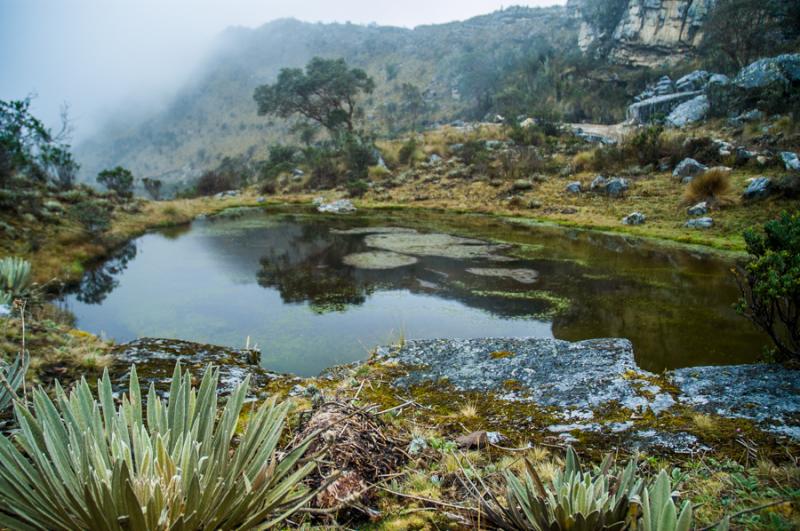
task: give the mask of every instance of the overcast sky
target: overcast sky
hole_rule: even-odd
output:
[[[59,107],[65,102],[69,104],[77,141],[92,133],[108,114],[123,105],[131,111],[165,100],[198,63],[219,32],[230,26],[256,27],[275,18],[292,17],[308,21],[371,23],[412,27],[418,25],[464,19],[514,4],[496,0],[127,0],[0,0],[0,99],[19,99],[30,93],[38,93],[33,110],[53,127],[58,123]],[[559,4],[565,0],[534,0],[515,4],[536,6]]]

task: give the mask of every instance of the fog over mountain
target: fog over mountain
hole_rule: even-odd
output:
[[[463,19],[504,7],[501,0],[467,0],[436,2],[417,0],[398,2],[351,0],[332,2],[325,0],[239,0],[223,2],[208,0],[182,0],[165,2],[154,0],[107,2],[96,0],[73,0],[53,2],[42,0],[5,0],[0,3],[0,63],[4,72],[0,79],[0,99],[18,99],[35,92],[34,110],[52,126],[58,126],[60,106],[65,103],[69,104],[75,144],[95,133],[108,117],[125,118],[128,112],[136,118],[166,102],[214,45],[216,37],[226,28],[233,26],[256,27],[276,18],[293,17],[305,21],[373,23],[408,27]],[[550,5],[564,3],[559,0],[535,0],[520,3],[526,5]]]

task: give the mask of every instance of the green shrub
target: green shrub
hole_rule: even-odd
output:
[[[403,144],[398,153],[398,160],[401,164],[406,165],[413,164],[418,147],[418,144],[415,138],[412,136]]]
[[[315,188],[330,188],[338,184],[340,173],[337,163],[337,155],[334,150],[324,146],[308,148],[305,151],[306,160],[310,169],[310,177],[308,183],[309,186]]]
[[[347,186],[346,184],[347,191],[350,197],[361,197],[366,194],[369,189],[367,181],[360,179],[348,181]]]
[[[134,179],[133,174],[128,170],[120,166],[114,168],[101,171],[96,178],[97,182],[103,185],[109,190],[114,192],[121,197],[132,197]]]
[[[737,279],[742,294],[736,309],[769,335],[774,344],[778,360],[800,360],[800,211],[792,214],[783,212],[779,218],[765,223],[762,231],[748,229],[744,233],[749,259],[746,265],[738,270]]]
[[[98,235],[109,230],[111,223],[111,215],[106,207],[96,201],[90,200],[84,200],[72,206],[70,210],[72,217],[78,221],[89,234]]]
[[[477,164],[484,162],[488,159],[488,151],[486,147],[486,143],[484,141],[475,139],[477,140],[470,140],[464,143],[458,154],[464,163],[468,165]]]
[[[365,179],[368,175],[369,167],[376,162],[375,149],[371,141],[364,140],[357,135],[347,135],[343,148],[343,153],[351,178],[356,180]]]
[[[269,158],[262,166],[260,172],[260,176],[262,180],[269,179],[273,179],[282,173],[291,171],[293,167],[293,159],[298,150],[295,146],[291,146],[278,144],[275,144],[269,147]]]
[[[202,529],[265,528],[278,524],[304,505],[314,493],[301,482],[315,468],[315,463],[301,461],[314,438],[305,440],[279,453],[278,447],[289,405],[270,401],[254,407],[246,418],[241,434],[238,428],[248,386],[247,380],[235,388],[220,413],[217,409],[218,370],[210,368],[204,374],[199,389],[193,389],[189,372],[182,375],[177,364],[167,399],[162,401],[151,384],[145,409],[135,368],[131,369],[129,390],[116,407],[112,385],[107,372],[97,386],[97,400],[84,379],[69,395],[57,384],[53,401],[42,388],[33,393],[33,405],[16,404],[15,412],[20,428],[13,439],[0,435],[0,526],[16,529]]]

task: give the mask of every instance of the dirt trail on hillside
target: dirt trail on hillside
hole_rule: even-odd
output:
[[[576,123],[570,123],[569,125],[574,129],[580,128],[582,130],[586,133],[613,139],[617,142],[621,142],[622,138],[634,127],[625,122],[621,122],[622,123],[608,125],[602,124]]]

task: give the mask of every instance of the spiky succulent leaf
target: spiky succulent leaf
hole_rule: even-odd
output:
[[[3,299],[2,304],[7,304],[15,298],[25,297],[32,284],[31,266],[29,262],[23,259],[16,257],[5,257],[0,260],[0,295]]]
[[[24,379],[29,365],[29,356],[25,353],[20,353],[10,364],[0,360],[0,418],[6,416],[10,411],[11,406],[14,400],[18,395],[24,383]]]
[[[16,529],[58,529],[77,528],[94,530],[251,528],[277,524],[298,509],[314,494],[301,483],[315,465],[301,461],[313,439],[307,439],[280,456],[277,450],[289,404],[263,403],[251,412],[242,434],[236,431],[246,396],[248,381],[235,388],[218,415],[217,396],[218,371],[208,368],[198,389],[191,387],[191,376],[176,367],[167,403],[151,388],[143,411],[141,391],[134,366],[131,370],[129,391],[116,405],[108,373],[98,382],[96,399],[84,379],[68,396],[58,385],[52,401],[42,389],[33,392],[33,407],[17,403],[15,410],[20,429],[14,440],[0,436],[0,525]]]
[[[491,495],[488,500],[481,496],[483,508],[488,521],[499,528],[530,530],[608,530],[625,528],[632,508],[631,499],[638,496],[643,482],[636,479],[636,465],[633,461],[621,471],[612,468],[612,462],[607,457],[600,468],[590,471],[583,471],[576,453],[570,448],[567,453],[565,466],[548,484],[544,484],[532,464],[527,459],[525,473],[521,477],[506,471],[506,504],[502,505]]]

